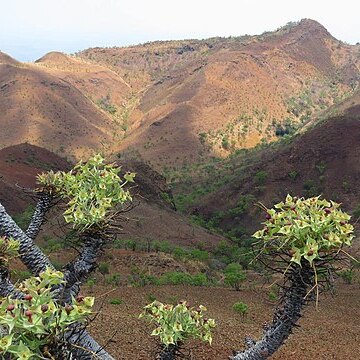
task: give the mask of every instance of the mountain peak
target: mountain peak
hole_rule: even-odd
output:
[[[297,32],[299,32],[313,36],[315,35],[325,37],[332,37],[332,36],[324,26],[320,23],[315,20],[307,18],[303,18],[293,26],[293,30]]]
[[[35,61],[35,63],[49,63],[47,62],[56,63],[62,63],[69,62],[70,59],[68,55],[64,53],[56,51],[53,51],[49,52],[40,58]]]
[[[0,51],[0,64],[1,64],[18,65],[19,63],[18,61],[7,54],[3,52]]]

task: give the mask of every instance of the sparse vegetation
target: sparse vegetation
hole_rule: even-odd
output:
[[[231,263],[225,268],[224,272],[225,276],[224,283],[234,288],[236,291],[240,291],[241,287],[241,285],[246,279],[246,275],[243,271],[241,265],[237,263]]]
[[[345,269],[339,272],[338,274],[347,284],[351,284],[354,278],[354,270],[351,268],[347,268],[349,269]]]
[[[114,114],[118,111],[117,110],[116,106],[111,103],[111,98],[110,94],[105,95],[107,96],[101,98],[97,101],[97,105],[102,109],[107,112],[111,114],[112,115],[116,115]]]
[[[168,359],[175,359],[181,356],[181,350],[183,343],[187,340],[192,338],[201,340],[207,342],[211,345],[212,341],[212,329],[216,326],[214,320],[205,318],[203,313],[208,310],[201,305],[196,309],[192,308],[184,301],[174,306],[169,304],[165,304],[156,301],[144,307],[144,312],[139,316],[151,322],[155,322],[156,327],[151,334],[153,336],[159,336],[162,345],[159,358],[163,360]]]
[[[100,357],[109,358],[109,356],[86,332],[87,319],[94,302],[94,298],[79,296],[80,286],[96,268],[98,254],[104,246],[108,228],[115,216],[113,208],[117,205],[121,205],[131,198],[130,194],[122,188],[127,181],[133,181],[133,174],[126,174],[124,183],[119,176],[117,167],[104,164],[102,156],[95,156],[86,163],[80,163],[70,172],[49,172],[38,176],[39,188],[35,194],[39,197],[37,204],[29,220],[24,221],[24,230],[19,227],[0,203],[0,230],[8,236],[0,238],[0,297],[0,327],[2,334],[1,352],[9,359],[13,357],[28,359],[33,357],[62,359],[85,356],[97,352]],[[63,215],[65,222],[70,223],[81,241],[82,249],[74,260],[65,265],[62,272],[56,271],[54,265],[34,242],[49,210],[56,200],[58,204],[61,198],[66,205]],[[18,252],[21,260],[34,275],[14,286],[9,277],[8,265],[9,259],[15,257]],[[101,264],[100,269],[104,274],[108,272],[108,266]],[[77,342],[84,346],[75,346]],[[89,288],[94,285],[90,281]],[[22,216],[20,221],[26,217]]]
[[[124,301],[121,299],[115,298],[117,299],[112,299],[108,302],[112,305],[119,305],[123,304]]]
[[[248,311],[248,305],[242,302],[235,302],[232,307],[234,311],[240,314],[244,318]]]
[[[38,188],[30,195],[37,201],[12,218],[0,203],[0,350],[5,360],[16,358],[86,359],[94,356],[103,360],[113,359],[86,331],[94,299],[79,295],[81,283],[89,293],[101,294],[106,310],[111,310],[127,327],[121,346],[136,343],[139,333],[133,315],[149,300],[141,316],[157,326],[151,335],[159,337],[160,349],[154,356],[162,360],[197,356],[218,357],[218,350],[189,349],[186,343],[191,337],[211,344],[215,321],[204,316],[205,307],[192,308],[187,302],[179,302],[183,294],[195,294],[196,304],[207,294],[216,293],[226,313],[243,320],[250,307],[253,316],[239,327],[240,334],[247,332],[246,323],[261,318],[257,308],[276,307],[273,320],[265,325],[261,339],[246,338],[246,350],[232,353],[232,360],[267,359],[278,349],[292,332],[307,303],[320,298],[322,291],[331,287],[334,273],[340,277],[337,282],[348,295],[347,302],[357,290],[357,285],[345,286],[358,281],[355,258],[336,265],[346,254],[354,234],[349,215],[340,210],[339,200],[351,211],[355,223],[360,217],[356,179],[356,126],[351,122],[358,118],[357,97],[345,100],[358,90],[358,48],[335,40],[312,20],[306,19],[260,35],[151,43],[123,48],[92,48],[78,53],[73,59],[64,55],[66,66],[42,59],[34,64],[12,64],[11,79],[5,74],[1,88],[5,95],[17,94],[27,115],[19,117],[7,104],[17,104],[10,98],[4,103],[3,122],[12,124],[17,143],[27,141],[47,148],[69,158],[88,158],[96,148],[109,155],[113,149],[128,147],[133,159],[156,167],[167,178],[171,188],[157,184],[158,173],[140,175],[138,188],[140,207],[136,216],[124,214],[133,195],[125,186],[134,180],[134,172],[121,175],[118,165],[105,163],[99,155],[77,165],[70,171],[48,172],[38,177]],[[26,149],[21,156],[15,150],[4,158],[1,178],[5,191],[19,187],[14,175],[7,177],[4,172],[39,168],[50,170],[52,165]],[[109,343],[116,356],[129,357],[122,348],[117,352],[118,339],[108,338],[112,321],[106,324],[102,344]],[[15,143],[8,129],[3,128],[2,147]],[[283,352],[310,356],[306,345]],[[26,196],[20,196],[18,204],[2,196],[13,209],[22,208]],[[355,164],[353,169],[340,169],[341,158]],[[29,270],[10,270],[20,259]],[[262,228],[251,237],[260,216],[265,217]],[[97,325],[109,315],[98,309]],[[131,230],[119,228],[123,220],[129,221]],[[34,137],[33,129],[42,124],[40,137]],[[349,324],[347,348],[354,334]],[[19,248],[12,254],[13,240],[19,241]],[[208,304],[212,314],[218,311],[213,302]],[[226,342],[220,330],[220,351]],[[327,201],[318,196],[323,193],[336,201]],[[66,168],[58,158],[53,162],[62,169]],[[142,356],[149,350],[144,338]],[[175,203],[178,212],[166,212]],[[50,211],[56,204],[63,213]],[[129,156],[118,153],[118,162]],[[130,293],[136,299],[133,303],[126,298]],[[346,147],[339,139],[346,134]],[[345,115],[325,121],[340,112]],[[33,77],[42,90],[38,94]],[[269,52],[252,51],[269,47]],[[155,211],[151,203],[154,197],[157,203]],[[55,221],[42,227],[48,218]],[[143,225],[153,221],[149,230]],[[284,39],[291,49],[281,45]],[[157,299],[174,304],[161,304]],[[261,280],[269,286],[261,288]],[[220,317],[218,323],[227,326]]]

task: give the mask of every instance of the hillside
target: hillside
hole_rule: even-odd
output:
[[[1,53],[0,60],[0,122],[2,129],[0,136],[0,148],[25,142],[44,147],[63,156],[69,156],[77,159],[88,156],[95,151],[104,151],[124,133],[122,116],[120,112],[113,113],[114,106],[126,108],[127,101],[131,98],[131,92],[127,83],[112,71],[101,66],[88,64],[60,53],[49,53],[34,64],[22,64]]]
[[[216,156],[225,157],[238,148],[251,148],[260,143],[270,142],[287,133],[292,133],[322,116],[334,106],[351,97],[359,83],[360,47],[348,45],[337,40],[320,24],[312,20],[306,19],[296,23],[290,23],[275,31],[256,36],[245,36],[199,40],[160,41],[121,48],[91,48],[71,56],[57,52],[48,53],[34,63],[22,63],[0,52],[0,123],[3,130],[0,136],[0,148],[25,142],[40,146],[72,159],[86,157],[96,150],[110,153],[122,151],[136,154],[157,168],[195,163]]]
[[[43,70],[69,83],[83,93],[92,103],[112,120],[116,126],[112,126],[114,141],[122,138],[127,126],[127,117],[128,107],[134,107],[133,94],[133,90],[129,84],[120,76],[108,68],[100,65],[90,63],[80,59],[57,52],[50,52],[35,62],[36,68]]]
[[[7,54],[0,51],[0,64],[16,65],[20,65],[20,63],[16,60]]]
[[[101,147],[101,142],[107,142],[111,140],[112,121],[93,105],[91,101],[82,93],[66,81],[30,66],[15,66],[7,64],[0,64],[0,104],[1,114],[0,121],[2,129],[0,136],[0,145],[4,147],[25,142],[44,147],[49,150],[68,155],[79,157]]]
[[[259,227],[264,218],[264,214],[255,204],[260,201],[268,208],[284,199],[287,194],[310,197],[322,194],[326,198],[341,202],[345,210],[355,214],[353,221],[357,220],[360,209],[358,180],[360,176],[360,114],[359,105],[349,109],[343,114],[326,120],[290,141],[274,146],[267,146],[257,151],[249,152],[241,152],[222,162],[205,165],[198,170],[198,176],[181,181],[181,174],[174,184],[176,201],[187,213],[192,214],[197,221],[207,227],[220,229],[230,237],[246,239]],[[187,192],[188,187],[193,191]]]
[[[69,168],[68,162],[56,155],[42,148],[25,143],[4,148],[0,150],[0,201],[11,214],[17,214],[24,211],[28,205],[33,203],[30,194],[24,189],[34,189],[36,186],[36,175],[45,171],[54,170],[64,170]]]
[[[171,201],[172,196],[171,191],[166,183],[165,178],[145,164],[134,160],[118,159],[118,163],[124,171],[133,171],[137,173],[135,185],[131,190],[134,196],[134,207],[129,213],[125,213],[122,220],[123,230],[117,235],[121,238],[137,240],[142,243],[149,241],[168,242],[176,245],[189,246],[195,246],[200,243],[209,248],[214,247],[223,237],[215,235],[198,226],[191,224],[187,218],[175,211]],[[21,144],[0,149],[0,201],[10,213],[19,215],[25,211],[29,205],[35,205],[29,190],[36,187],[36,175],[49,170],[65,170],[71,168],[71,164],[58,156],[42,148],[28,144]],[[52,227],[51,223],[45,229],[45,235]],[[52,218],[57,214],[52,214]]]
[[[225,156],[237,148],[250,148],[261,142],[275,140],[280,134],[293,132],[307,122],[319,116],[330,107],[351,95],[359,82],[360,47],[347,45],[333,38],[323,26],[313,20],[305,19],[297,23],[291,23],[275,31],[256,36],[248,36],[199,40],[156,42],[122,48],[93,48],[77,53],[77,57],[109,67],[125,79],[135,91],[139,104],[136,112],[129,114],[129,130],[127,136],[116,150],[135,149],[143,157],[157,166],[191,163],[210,156]]]

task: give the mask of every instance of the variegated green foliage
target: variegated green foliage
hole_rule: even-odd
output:
[[[63,280],[63,274],[58,271],[54,271],[48,268],[45,272],[41,273],[38,277],[32,277],[19,284],[18,288],[24,293],[23,299],[14,299],[10,296],[5,298],[0,299],[0,333],[2,336],[0,340],[0,354],[11,354],[11,359],[43,359],[45,355],[50,356],[45,351],[51,351],[51,346],[55,344],[57,340],[61,338],[71,325],[78,322],[86,322],[87,317],[91,314],[91,310],[95,298],[89,297],[74,299],[72,304],[61,306],[53,300],[53,295],[52,288],[57,285],[61,284]]]
[[[0,237],[0,265],[6,265],[8,261],[8,259],[12,258],[18,255],[19,246],[19,242],[11,238],[10,239],[5,237]]]
[[[196,338],[209,343],[211,345],[212,339],[211,330],[215,327],[215,323],[214,319],[209,319],[205,318],[203,313],[208,309],[201,305],[196,309],[188,306],[188,304],[184,301],[176,305],[164,304],[158,301],[155,301],[145,307],[143,312],[140,316],[152,322],[155,322],[157,326],[153,331],[151,335],[160,337],[161,343],[166,347],[171,344],[178,345],[186,340],[190,338]]]
[[[327,253],[339,250],[344,245],[350,245],[353,238],[353,227],[349,222],[351,216],[344,212],[340,208],[340,204],[317,197],[307,198],[309,199],[293,197],[287,195],[286,200],[277,204],[271,209],[267,209],[266,220],[263,229],[256,232],[253,236],[263,241],[264,251],[269,250],[280,250],[287,253],[291,256],[291,261],[300,265],[302,258],[306,259],[312,266],[314,259],[319,259]]]
[[[52,192],[58,194],[68,201],[68,206],[64,213],[64,218],[67,223],[72,223],[74,228],[80,231],[83,231],[93,226],[100,228],[106,226],[116,205],[123,204],[127,201],[131,201],[131,196],[129,191],[124,190],[124,186],[129,182],[133,182],[135,173],[126,173],[123,181],[119,175],[120,168],[113,164],[104,164],[104,160],[100,155],[96,155],[85,163],[80,163],[73,168],[70,172],[50,172],[39,175],[37,180],[42,186]]]

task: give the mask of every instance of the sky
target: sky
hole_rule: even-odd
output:
[[[274,30],[290,21],[297,21],[303,18],[310,18],[319,22],[326,27],[331,34],[340,40],[353,44],[360,42],[360,1],[355,0],[224,0],[68,0],[0,0],[0,50],[21,61],[33,61],[50,51],[60,51],[69,53],[95,46],[124,46],[156,40],[187,39],[201,39],[216,36],[237,36],[247,34],[252,35]]]

